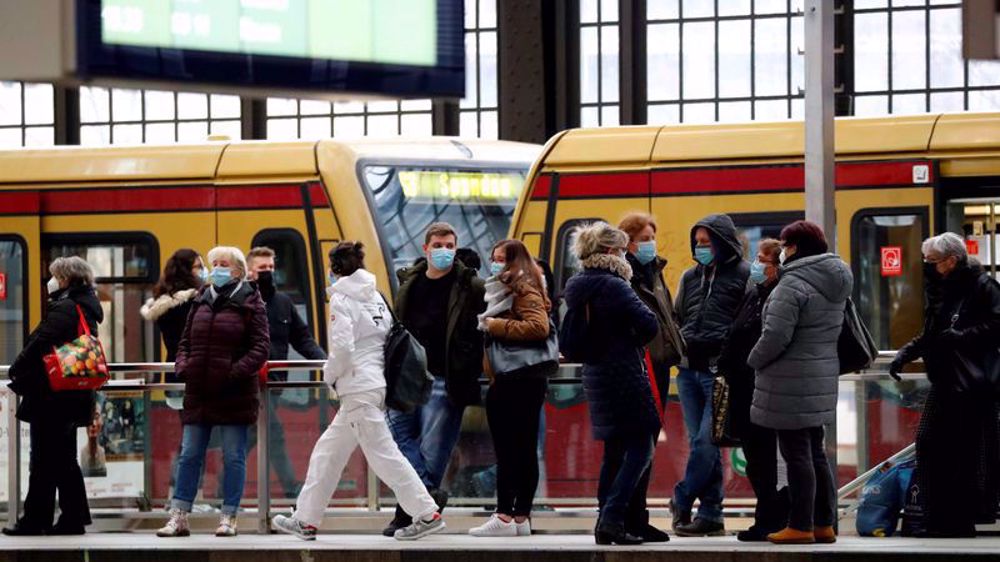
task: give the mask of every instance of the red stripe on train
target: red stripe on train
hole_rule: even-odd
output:
[[[25,192],[0,191],[0,215],[33,215],[38,213],[40,208],[40,198],[37,191]]]

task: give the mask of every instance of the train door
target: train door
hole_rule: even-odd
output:
[[[0,232],[0,365],[10,365],[22,348],[33,325],[40,318],[41,304],[36,295],[41,285],[30,273],[38,270],[40,227],[37,214],[3,217],[3,228]]]
[[[1000,237],[998,233],[998,221],[1000,221],[1000,198],[969,198],[950,200],[945,207],[947,230],[962,234],[966,241],[966,246],[970,257],[978,260],[988,272],[996,278],[1000,280],[1000,251],[997,247]]]

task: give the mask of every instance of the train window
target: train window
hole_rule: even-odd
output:
[[[871,209],[859,211],[852,221],[851,238],[855,298],[858,309],[881,350],[896,350],[914,337],[923,325],[923,282],[921,244],[928,235],[928,212],[926,208],[908,208],[904,209]],[[901,270],[888,272],[882,267],[882,253],[895,251],[901,251]]]
[[[804,218],[804,213],[792,211],[790,212],[755,213],[735,213],[730,215],[737,227],[739,237],[743,246],[744,258],[750,261],[755,260],[758,244],[761,239],[771,238],[778,239],[781,231],[785,226],[793,222]]]
[[[252,247],[265,246],[270,248],[276,252],[274,279],[277,290],[290,296],[295,304],[300,315],[311,327],[312,323],[309,277],[307,264],[308,258],[304,239],[298,231],[290,229],[267,229],[259,232],[253,237]],[[297,359],[302,357],[290,355],[290,358]],[[290,354],[294,354],[294,350],[290,350]]]
[[[515,206],[524,184],[526,169],[507,169],[431,168],[407,166],[366,165],[360,171],[361,182],[370,190],[383,244],[386,251],[387,267],[392,271],[408,266],[423,255],[425,228],[436,222],[447,222],[456,228],[459,246],[471,249],[479,254],[484,267],[479,273],[486,275],[487,256],[493,245],[507,236]]]
[[[99,329],[99,335],[111,362],[141,362],[153,360],[158,350],[154,335],[153,325],[143,320],[139,312],[140,307],[152,294],[152,288],[158,278],[159,251],[156,239],[147,233],[96,233],[92,234],[64,234],[43,236],[44,257],[42,281],[48,280],[48,264],[57,257],[76,255],[87,260],[95,270],[98,296],[101,302],[105,318]]]
[[[24,240],[18,237],[0,236],[0,364],[8,365],[12,363],[24,344],[27,328],[28,307],[25,292],[26,284],[27,256]]]
[[[587,218],[585,219],[575,219],[564,222],[560,227],[557,237],[557,251],[555,273],[557,277],[556,282],[560,291],[565,288],[566,284],[571,277],[583,269],[573,250],[572,246],[574,238],[572,233],[579,226],[601,220],[597,218]]]

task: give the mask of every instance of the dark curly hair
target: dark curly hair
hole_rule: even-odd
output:
[[[359,269],[364,269],[364,260],[365,254],[363,250],[364,246],[361,242],[344,241],[340,243],[329,252],[330,267],[332,272],[336,275],[342,277],[350,276]]]
[[[193,273],[193,266],[200,255],[193,249],[184,248],[176,251],[166,262],[162,275],[153,289],[154,299],[164,295],[171,295],[183,290],[202,287],[202,280]]]

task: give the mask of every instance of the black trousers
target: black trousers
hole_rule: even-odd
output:
[[[488,389],[486,401],[486,413],[497,459],[497,513],[513,516],[530,516],[539,478],[537,449],[540,414],[547,390],[547,380],[543,378],[499,378]]]
[[[20,524],[30,529],[47,529],[52,528],[57,490],[60,511],[59,526],[71,528],[90,525],[91,519],[82,472],[77,460],[77,428],[71,425],[32,423],[30,429],[29,487]]]
[[[793,430],[777,430],[780,451],[788,467],[790,509],[788,526],[799,531],[811,531],[817,526],[834,526],[836,519],[836,508],[837,494],[832,472],[825,453],[824,432],[823,426]]]
[[[645,502],[649,483],[651,465],[656,435],[613,438],[605,440],[598,490],[598,500],[600,513],[599,524],[623,525],[627,531],[640,532],[648,519]]]
[[[978,489],[982,431],[986,423],[997,423],[985,416],[987,407],[979,397],[961,393],[945,392],[932,388],[925,402],[916,437],[917,478],[924,515],[924,524],[928,533],[949,536],[974,536],[978,499],[985,491]]]
[[[778,444],[776,430],[762,427],[750,422],[741,435],[742,447],[747,461],[746,472],[757,499],[754,529],[765,533],[778,532],[787,525],[789,508],[788,490],[777,491],[777,466]]]

